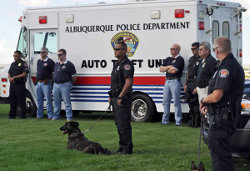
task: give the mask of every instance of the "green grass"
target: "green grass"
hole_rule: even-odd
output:
[[[67,136],[61,134],[58,128],[65,123],[65,118],[55,121],[50,121],[46,119],[38,120],[31,118],[24,120],[19,119],[11,120],[7,119],[9,107],[8,105],[0,105],[0,170],[3,171],[7,170],[12,171],[34,171],[38,170],[45,171],[57,170],[64,171],[75,171],[110,170],[123,170],[128,171],[133,170],[142,171],[186,171],[190,170],[190,162],[197,159],[197,152],[199,133],[199,128],[192,129],[186,126],[176,127],[173,122],[170,126],[163,126],[158,122],[150,123],[144,123],[132,122],[133,134],[134,154],[130,155],[93,155],[84,153],[74,150],[66,150]],[[98,142],[104,147],[113,150],[118,149],[118,137],[113,118],[106,116],[98,122],[93,129],[84,135],[89,139]],[[99,115],[81,115],[73,119],[78,121],[82,130],[86,129],[94,123]],[[201,153],[201,160],[205,165],[207,171],[212,170],[210,160],[208,147],[202,142]],[[240,169],[236,170],[249,170],[249,164],[247,169],[242,166],[246,161],[240,160],[239,164],[236,163]]]

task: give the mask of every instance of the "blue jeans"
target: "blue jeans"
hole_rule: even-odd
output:
[[[38,82],[36,86],[36,97],[38,106],[37,111],[37,118],[43,118],[44,101],[44,97],[45,97],[47,104],[47,114],[49,119],[52,119],[53,115],[52,97],[52,81],[51,81],[47,84],[42,83],[44,82]]]
[[[66,115],[67,120],[72,120],[72,109],[70,97],[71,87],[72,89],[72,83],[70,82],[65,82],[67,83],[58,84],[54,83],[53,89],[54,107],[54,112],[53,119],[58,119],[60,118],[61,106],[62,99],[65,105],[65,109]]]
[[[181,82],[176,79],[172,80],[166,80],[164,87],[163,94],[163,102],[164,112],[162,118],[162,124],[169,124],[170,108],[171,101],[171,97],[173,96],[175,111],[175,117],[176,125],[181,125],[182,115],[181,105],[180,101],[181,83]]]

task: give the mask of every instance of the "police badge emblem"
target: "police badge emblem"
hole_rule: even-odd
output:
[[[113,49],[115,48],[115,44],[122,41],[127,44],[127,55],[128,57],[132,57],[134,54],[138,46],[139,42],[139,41],[138,37],[134,34],[130,32],[120,32],[118,33],[112,37],[111,41],[111,45],[113,48]]]
[[[229,71],[226,69],[221,69],[219,72],[219,77],[224,78],[225,78],[229,75]]]

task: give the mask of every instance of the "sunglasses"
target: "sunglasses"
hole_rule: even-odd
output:
[[[123,48],[114,48],[114,52],[115,51],[125,50]]]
[[[62,56],[64,54],[57,54],[57,56]]]

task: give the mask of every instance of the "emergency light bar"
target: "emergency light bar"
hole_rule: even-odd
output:
[[[47,22],[47,16],[39,16],[39,24],[46,24]]]

